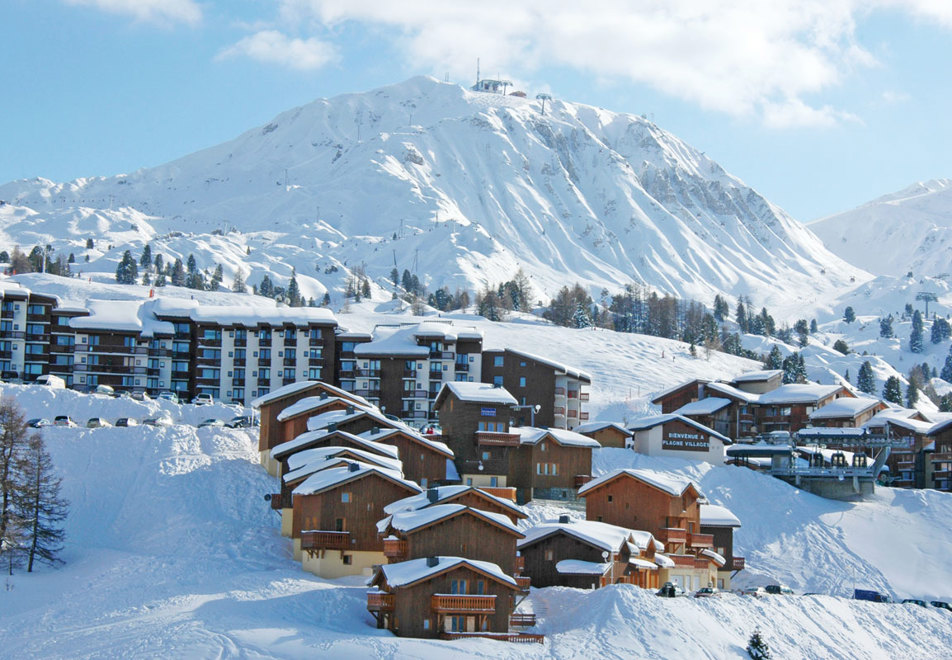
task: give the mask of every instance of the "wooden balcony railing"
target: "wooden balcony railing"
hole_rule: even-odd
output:
[[[367,593],[367,609],[372,612],[381,611],[393,611],[394,607],[394,595],[390,594],[374,592]]]
[[[581,487],[593,479],[592,475],[575,475],[574,480],[575,488],[577,489]]]
[[[528,591],[530,587],[531,583],[531,578],[528,576],[516,576],[515,581],[522,591]]]
[[[279,510],[285,508],[284,503],[284,499],[281,493],[275,493],[271,495],[270,503],[272,510]],[[288,508],[290,508],[290,500],[288,503]]]
[[[687,567],[695,567],[697,559],[694,555],[674,555],[672,554],[667,556],[673,561],[676,566]],[[706,559],[705,561],[705,567],[706,565]]]
[[[350,548],[350,532],[324,531],[303,531],[301,534],[301,550],[345,550]]]
[[[383,544],[383,550],[384,554],[388,559],[400,561],[401,559],[406,557],[408,550],[407,541],[399,539],[384,539]]]
[[[485,613],[495,613],[495,607],[496,595],[454,595],[432,594],[431,599],[431,608],[434,612],[458,614]]]
[[[586,392],[580,392],[579,397],[580,401],[589,401],[590,399],[590,393]]]
[[[510,626],[517,627],[531,627],[536,625],[536,615],[533,613],[514,613],[510,615]]]
[[[734,556],[736,557],[732,557],[732,568],[736,571],[745,569],[745,557],[738,557]]]
[[[544,643],[544,636],[539,634],[519,633],[503,633],[481,632],[466,633],[460,632],[442,632],[439,639],[446,640],[453,640],[475,638],[484,638],[513,643]]]
[[[661,528],[658,538],[661,542],[666,544],[671,543],[686,543],[688,535],[686,530],[682,528]]]
[[[555,396],[565,396],[566,392],[566,391],[564,387],[556,387],[555,390]]]
[[[691,533],[693,534],[688,534],[687,541],[687,545],[692,548],[713,548],[713,535],[707,534]]]
[[[487,446],[510,446],[514,447],[519,446],[521,436],[517,434],[502,433],[498,432],[477,431],[476,436],[477,444]]]
[[[585,411],[579,413],[579,418],[582,422],[589,419],[589,412]]]

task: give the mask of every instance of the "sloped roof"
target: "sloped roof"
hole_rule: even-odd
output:
[[[543,429],[532,427],[510,427],[510,433],[519,434],[521,445],[534,445],[546,438],[550,438],[562,446],[600,448],[600,443],[592,438],[570,430],[554,428]]]
[[[717,397],[708,397],[710,398],[701,399],[689,403],[674,411],[673,414],[685,416],[694,415],[710,415],[718,411],[731,404],[731,400]]]
[[[390,587],[395,588],[408,586],[448,570],[460,567],[468,567],[509,586],[514,589],[518,588],[513,577],[505,574],[497,564],[489,562],[450,556],[438,556],[435,565],[430,567],[428,558],[415,559],[398,563],[381,565],[379,570]]]
[[[651,402],[654,404],[659,404],[662,399],[682,389],[692,385],[703,384],[707,385],[711,382],[710,380],[701,378],[696,378],[687,381],[683,381],[662,391],[655,395]]]
[[[314,473],[292,491],[294,495],[311,495],[357,479],[361,479],[374,474],[398,484],[402,485],[415,492],[421,492],[421,488],[414,482],[404,479],[399,472],[364,463],[354,461],[346,466],[332,468]],[[352,465],[356,465],[357,469],[352,469]]]
[[[760,382],[769,380],[778,376],[782,377],[783,373],[783,370],[760,370],[756,371],[746,372],[735,377],[732,382],[734,383],[749,382]]]
[[[534,354],[509,348],[503,349],[514,355],[526,358],[548,366],[569,376],[586,382],[590,384],[592,380],[591,375],[584,371],[574,367]],[[498,350],[488,352],[499,352]]]
[[[779,387],[772,391],[761,394],[759,400],[760,405],[796,404],[801,403],[807,404],[814,403],[846,389],[839,385],[821,385],[813,383],[790,383]]]
[[[447,391],[451,392],[458,400],[469,402],[506,405],[517,405],[518,401],[504,388],[485,383],[475,382],[459,382],[454,381],[444,383],[440,394],[442,395]]]
[[[326,405],[336,402],[362,409],[369,409],[361,404],[345,398],[335,396],[322,398],[318,396],[306,397],[289,406],[285,407],[275,418],[279,421],[284,421],[298,415],[306,413]]]
[[[700,525],[705,526],[728,527],[741,527],[741,521],[726,507],[719,505],[702,503],[700,506]]]
[[[573,520],[566,523],[554,522],[545,522],[532,527],[525,530],[525,538],[517,542],[517,548],[526,547],[554,534],[566,534],[597,548],[608,551],[619,552],[628,542],[632,541],[632,530],[607,523],[589,520]]]
[[[609,571],[611,567],[611,563],[604,563],[592,562],[574,559],[565,559],[558,561],[555,567],[557,572],[561,574],[572,575],[603,575]]]
[[[636,420],[630,425],[629,429],[635,432],[648,429],[674,421],[679,421],[700,431],[717,438],[726,444],[732,444],[732,440],[725,436],[694,420],[679,414],[672,413],[668,414],[649,416]]]
[[[621,423],[605,421],[590,421],[575,427],[574,431],[578,433],[592,433],[609,428],[613,428],[628,436],[632,435]]]
[[[384,529],[392,529],[399,532],[408,533],[435,523],[467,512],[476,517],[497,525],[511,532],[520,538],[524,535],[511,521],[506,515],[473,508],[460,504],[438,504],[428,507],[414,510],[397,512],[384,519],[386,523]]]
[[[324,429],[320,429],[313,431],[308,431],[299,435],[293,439],[275,446],[271,451],[271,457],[276,460],[281,460],[281,458],[312,442],[333,434],[346,439],[363,449],[394,458],[399,458],[399,452],[397,448],[391,445],[370,441],[353,434],[342,431],[331,431]]]
[[[392,514],[402,511],[411,511],[448,501],[469,492],[473,492],[499,505],[523,520],[528,516],[525,510],[511,501],[503,499],[475,487],[463,485],[450,485],[431,488],[418,495],[414,495],[391,503],[384,507],[385,513]],[[430,501],[430,493],[434,493],[435,502]]]
[[[705,385],[705,389],[722,394],[728,397],[733,398],[748,403],[757,403],[762,395],[744,391],[729,384],[721,382],[710,382]]]
[[[331,446],[304,450],[289,457],[289,466],[291,470],[282,478],[286,484],[300,479],[320,470],[330,467],[332,460],[338,458],[342,454],[348,453],[357,457],[343,460],[358,461],[398,472],[402,475],[402,462],[397,459],[384,456],[380,454],[350,447],[336,446]]]
[[[697,485],[689,479],[672,473],[665,473],[639,469],[628,468],[615,470],[584,485],[579,489],[578,494],[580,496],[589,491],[596,489],[617,478],[625,476],[638,480],[674,496],[679,496],[692,486],[700,496],[701,492]]]
[[[399,429],[374,429],[361,433],[360,437],[377,442],[383,442],[395,435],[402,434],[427,447],[450,458],[455,458],[454,452],[443,442],[431,439],[423,435],[408,428],[401,428]]]
[[[353,400],[365,406],[370,406],[369,402],[362,397],[322,381],[317,381],[307,380],[305,381],[299,381],[277,388],[269,393],[256,398],[251,401],[251,407],[258,408],[263,405],[271,402],[297,393],[312,388],[318,388],[323,389],[334,395],[347,399]]]
[[[340,424],[366,416],[371,418],[375,422],[386,428],[396,428],[410,431],[410,427],[399,421],[392,420],[386,417],[374,407],[356,407],[352,413],[345,410],[328,411],[307,419],[307,430],[317,430],[325,428],[332,424]]]
[[[809,416],[810,420],[821,419],[828,419],[846,417],[855,417],[883,403],[878,399],[863,397],[841,397],[815,410]]]

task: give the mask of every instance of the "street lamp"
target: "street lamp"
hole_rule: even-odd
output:
[[[530,420],[530,426],[533,427],[535,426],[534,421],[535,414],[539,412],[542,407],[538,404],[533,405],[511,405],[510,408],[511,410],[516,411],[525,409],[529,410],[531,415]]]

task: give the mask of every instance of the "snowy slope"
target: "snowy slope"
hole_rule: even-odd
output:
[[[112,274],[123,249],[152,241],[154,250],[172,258],[194,252],[202,267],[221,261],[228,281],[239,266],[254,284],[267,272],[284,282],[296,266],[305,295],[318,297],[327,288],[340,288],[349,268],[359,264],[386,290],[391,267],[418,273],[427,285],[472,288],[506,279],[521,265],[531,277],[539,298],[551,296],[562,285],[578,280],[594,291],[640,281],[663,291],[710,301],[715,292],[749,295],[775,309],[817,304],[869,276],[831,255],[813,234],[703,154],[643,118],[557,100],[548,104],[543,116],[538,101],[473,92],[423,77],[364,93],[345,95],[295,108],[229,142],[132,174],[55,183],[41,178],[0,185],[0,224],[6,245],[51,242],[56,249],[85,256],[85,237],[94,236],[98,243],[83,271]]]
[[[952,179],[939,179],[914,184],[900,191],[876,199],[851,210],[814,221],[808,225],[831,251],[845,260],[874,274],[900,277],[911,271],[916,277],[938,277],[947,279],[952,276]]]
[[[756,599],[731,595],[716,599],[663,599],[625,584],[593,592],[557,588],[535,589],[521,607],[536,612],[545,646],[503,644],[486,640],[444,642],[400,639],[375,628],[366,608],[365,588],[358,577],[329,582],[301,572],[278,528],[278,519],[261,497],[276,485],[256,463],[256,445],[250,432],[176,427],[169,429],[47,429],[44,435],[64,482],[64,494],[72,503],[64,568],[8,577],[0,597],[0,655],[7,657],[198,657],[301,658],[305,657],[520,658],[530,657],[739,658],[754,627],[759,626],[776,657],[833,658],[942,658],[952,646],[952,625],[947,611],[857,602],[831,596]],[[872,502],[854,505],[827,502],[743,469],[646,461],[622,450],[600,450],[595,462],[599,470],[630,464],[694,476],[712,500],[729,505],[742,520],[736,553],[746,555],[752,582],[783,579],[798,588],[841,594],[851,586],[851,566],[868,585],[889,589],[901,596],[952,595],[948,554],[934,551],[950,546],[952,531],[938,521],[949,519],[952,495],[885,491]],[[131,402],[25,386],[3,386],[2,394],[16,396],[30,416],[66,408],[78,416],[132,414]],[[533,505],[533,515],[559,512],[552,505]]]

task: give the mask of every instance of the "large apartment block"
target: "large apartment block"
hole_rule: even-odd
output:
[[[155,394],[169,390],[186,399],[205,393],[221,401],[245,404],[282,386],[299,381],[326,381],[361,397],[387,413],[416,424],[437,419],[433,403],[445,382],[484,382],[498,384],[510,390],[518,400],[517,416],[524,425],[573,428],[588,418],[585,407],[591,378],[584,372],[541,357],[508,349],[484,350],[481,330],[441,319],[419,323],[378,325],[371,333],[346,331],[328,309],[199,304],[195,299],[164,297],[133,300],[88,300],[72,303],[31,291],[12,281],[0,281],[0,370],[3,378],[31,382],[44,373],[58,375],[73,389],[92,392],[102,385],[125,391]]]

